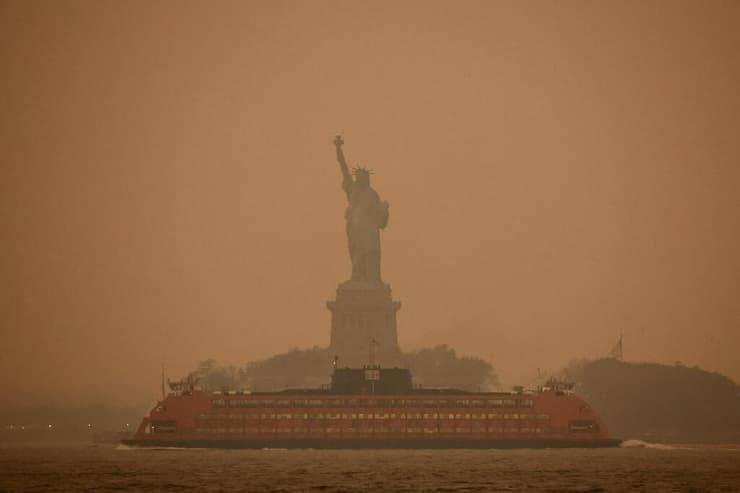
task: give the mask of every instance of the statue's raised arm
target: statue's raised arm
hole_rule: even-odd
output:
[[[343,177],[342,187],[347,197],[348,206],[345,211],[346,229],[350,256],[352,263],[352,281],[376,284],[382,283],[380,271],[380,240],[379,231],[387,226],[388,218],[388,203],[381,200],[377,192],[371,187],[370,178],[372,171],[366,168],[358,166],[350,172],[345,159],[342,148],[344,142],[341,135],[337,135],[334,141],[336,147],[337,157]]]
[[[339,163],[343,178],[343,188],[346,192],[353,180],[347,165],[345,159],[342,148],[343,143],[344,143],[341,135],[337,135],[334,141],[336,148],[337,155],[337,159]]]

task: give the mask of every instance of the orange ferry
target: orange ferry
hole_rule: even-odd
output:
[[[569,386],[553,382],[535,391],[495,392],[470,392],[452,389],[417,388],[412,385],[411,372],[407,369],[367,366],[363,368],[335,368],[329,387],[314,389],[290,389],[277,392],[207,391],[195,389],[192,381],[171,384],[172,392],[157,404],[139,426],[133,439],[122,440],[124,444],[138,446],[241,448],[487,448],[602,447],[617,446],[622,440],[609,437],[605,425],[590,406],[570,390]]]

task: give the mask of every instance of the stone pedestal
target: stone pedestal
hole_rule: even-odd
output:
[[[336,300],[327,302],[327,307],[332,312],[330,351],[339,358],[338,367],[361,367],[372,363],[386,367],[402,366],[402,362],[397,336],[396,313],[401,308],[401,302],[392,300],[390,285],[382,283],[372,283],[361,281],[348,281],[338,286]]]

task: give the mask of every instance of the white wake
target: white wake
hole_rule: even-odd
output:
[[[652,443],[641,440],[635,439],[628,440],[624,440],[620,445],[620,447],[625,448],[647,448],[661,450],[674,450],[676,447],[664,444],[656,443]]]

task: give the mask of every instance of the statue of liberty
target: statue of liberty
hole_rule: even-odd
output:
[[[363,167],[357,167],[353,169],[354,179],[348,168],[342,150],[343,140],[341,136],[337,136],[334,142],[336,146],[337,157],[343,177],[342,188],[347,195],[348,205],[345,213],[346,225],[346,230],[352,267],[352,281],[363,281],[375,284],[382,284],[380,269],[381,253],[379,231],[387,225],[389,214],[388,209],[389,205],[387,201],[381,201],[379,195],[370,185],[370,176],[373,172]]]

